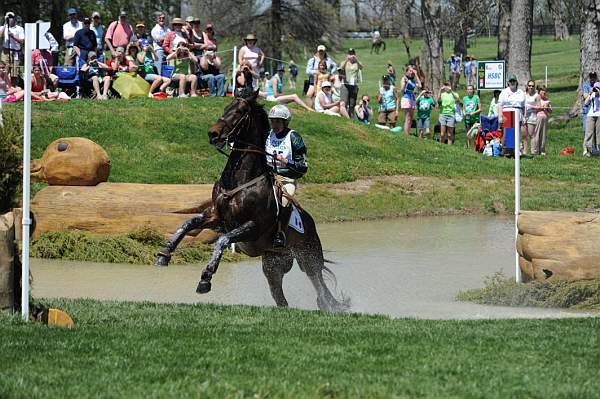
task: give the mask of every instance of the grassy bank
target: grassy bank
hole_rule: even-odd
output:
[[[597,365],[600,354],[597,331],[600,327],[600,319],[462,321],[393,320],[383,317],[240,306],[190,305],[167,305],[54,300],[48,304],[64,309],[73,316],[77,327],[72,331],[36,324],[25,324],[0,314],[0,350],[5,367],[0,368],[0,397],[52,397],[252,397],[256,398],[411,397],[478,397],[493,398],[524,397],[565,398],[597,397],[600,390]]]

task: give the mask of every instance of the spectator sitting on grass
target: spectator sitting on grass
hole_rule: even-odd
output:
[[[266,82],[266,100],[276,102],[280,104],[287,104],[293,102],[297,104],[308,111],[314,111],[304,103],[297,95],[298,94],[283,95],[284,79],[285,68],[282,64],[278,64],[276,68],[277,72],[274,77]]]
[[[171,80],[179,82],[179,92],[178,96],[181,98],[189,96],[184,93],[188,82],[192,85],[191,86],[189,97],[197,97],[196,91],[197,85],[197,77],[194,73],[193,67],[198,63],[198,59],[190,52],[187,46],[187,42],[183,39],[176,40],[175,49],[167,58],[167,61],[172,61],[174,65],[174,70]]]
[[[378,125],[383,126],[389,125],[390,128],[394,128],[396,124],[398,112],[398,94],[395,86],[391,85],[389,76],[385,75],[382,80],[382,87],[379,88],[377,95],[377,100],[379,104],[379,110]]]
[[[90,51],[88,54],[88,59],[81,68],[81,71],[85,73],[88,81],[91,82],[95,92],[95,98],[98,100],[103,100],[107,99],[108,93],[110,86],[110,77],[101,77],[101,69],[108,69],[109,66],[98,60],[97,55],[95,51]],[[103,83],[103,91],[100,90],[100,83]]]
[[[435,105],[435,101],[432,97],[432,92],[426,88],[424,88],[420,93],[416,99],[417,117],[417,123],[418,137],[421,138],[430,139],[430,117],[432,109]]]
[[[221,59],[211,50],[206,50],[205,55],[200,58],[200,69],[202,73],[201,78],[207,82],[210,96],[224,96],[224,81],[225,79],[224,74],[220,73]]]
[[[362,95],[361,102],[354,107],[354,111],[356,116],[358,120],[368,125],[373,114],[373,111],[369,104],[371,98],[367,95]]]
[[[7,71],[6,63],[4,61],[0,61],[0,101],[5,102],[9,97],[14,96],[16,101],[20,100],[24,95],[24,91],[19,87],[12,85],[11,77]]]
[[[156,70],[156,63],[158,58],[151,44],[146,40],[142,40],[141,43],[142,47],[142,51],[137,54],[137,60],[145,80],[149,82],[151,85],[148,96],[152,98],[154,92],[158,87],[160,92],[164,92],[171,82],[170,78],[159,75]]]
[[[37,65],[33,67],[33,72],[31,78],[31,98],[38,101],[45,101],[52,100],[58,97],[58,93],[49,91],[46,86],[46,79],[42,73],[42,70],[40,66]]]
[[[339,101],[333,101],[332,94],[332,84],[328,81],[324,81],[321,86],[321,91],[317,95],[315,103],[315,110],[320,113],[324,113],[330,115],[341,116],[339,112]]]

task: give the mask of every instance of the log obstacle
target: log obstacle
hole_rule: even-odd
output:
[[[18,277],[16,271],[18,263],[18,255],[16,250],[15,237],[15,218],[12,212],[0,216],[0,310],[4,310],[8,309],[15,310],[18,300],[16,296],[21,294],[15,288],[15,283]]]
[[[519,264],[525,281],[537,280],[542,281],[596,279],[600,279],[600,213],[572,212],[535,212],[527,211],[520,214],[518,220],[518,227],[517,250],[519,254]]]
[[[101,183],[96,186],[48,186],[39,191],[33,199],[31,204],[36,226],[33,236],[34,238],[46,232],[75,229],[100,234],[126,234],[142,227],[149,226],[164,234],[173,233],[185,221],[210,206],[213,185],[209,184],[193,185],[113,183]],[[215,239],[215,232],[203,231],[198,238],[207,242]],[[189,233],[197,236],[198,231]]]

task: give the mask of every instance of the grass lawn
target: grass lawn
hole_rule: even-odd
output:
[[[0,397],[119,397],[123,398],[204,397],[254,398],[415,397],[506,398],[510,397],[563,398],[591,398],[600,396],[600,345],[597,332],[600,327],[600,319],[461,321],[394,320],[382,317],[241,306],[191,305],[167,305],[54,300],[49,303],[70,313],[76,322],[76,329],[49,328],[39,324],[24,325],[15,317],[0,315],[0,351],[4,366],[0,368]]]

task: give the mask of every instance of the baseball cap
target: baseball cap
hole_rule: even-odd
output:
[[[69,8],[67,11],[68,16],[69,15],[72,15],[77,14],[77,10],[74,8]]]
[[[5,14],[5,18],[10,18],[10,17],[14,18],[15,16],[14,12],[10,11]]]
[[[91,23],[91,19],[89,17],[85,17],[82,22],[84,23],[82,24],[89,24]]]
[[[276,70],[277,71],[285,71],[285,68],[283,64],[279,63],[278,65],[277,63]]]
[[[508,79],[509,83],[510,81],[514,81],[518,82],[517,78],[515,74],[510,74],[512,75],[509,75]]]
[[[91,16],[92,18],[99,17],[100,17],[100,13],[96,11],[94,11]]]
[[[121,11],[119,15],[121,17],[125,17],[129,14],[125,11]]]
[[[189,23],[193,22],[194,20],[195,22],[195,17],[193,16],[189,16],[187,17],[186,17],[185,21]]]
[[[331,82],[327,81],[326,81],[322,83],[321,86],[323,88],[328,87],[332,87]]]
[[[210,50],[206,50],[204,54],[207,56],[213,56],[215,54],[214,51]]]
[[[324,45],[320,45],[317,47],[317,51],[326,51],[326,47]]]
[[[355,54],[355,49],[353,48],[349,48],[348,50],[348,54]]]
[[[145,27],[145,23],[143,21],[139,21],[136,23],[136,27]]]

